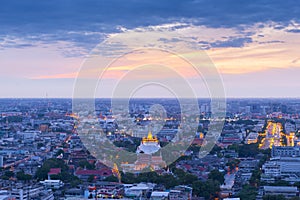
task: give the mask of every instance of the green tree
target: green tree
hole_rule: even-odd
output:
[[[42,143],[38,143],[37,146],[37,148],[40,148],[44,146],[44,144]]]
[[[233,144],[229,146],[228,147],[229,150],[234,150],[236,152],[240,151],[239,150],[239,144]]]
[[[4,174],[4,176],[6,176],[10,178],[14,176],[14,172],[10,171],[5,171]]]
[[[218,194],[220,190],[220,185],[218,181],[215,181],[210,179],[205,182],[201,182],[200,180],[193,182],[192,186],[193,190],[193,195],[199,197],[203,197],[206,199],[214,199],[214,197],[218,197]]]
[[[196,196],[201,197],[202,193],[203,195],[203,190],[205,185],[204,182],[203,182],[199,180],[192,183],[193,192],[193,195]]]
[[[124,173],[121,172],[121,179],[122,183],[131,184],[137,182],[136,177],[133,173],[128,173],[130,172]]]
[[[286,198],[282,195],[265,195],[264,197],[263,195],[263,200],[286,200]]]
[[[72,187],[76,187],[80,184],[82,183],[82,179],[81,181],[77,176],[71,175],[70,178],[69,182],[71,186]]]
[[[39,180],[43,180],[47,179],[48,175],[48,171],[49,172],[51,168],[61,168],[61,174],[56,178],[58,178],[63,181],[68,180],[70,180],[70,177],[72,177],[72,175],[68,173],[68,167],[62,159],[61,159],[52,158],[47,160],[43,163],[42,167],[38,168],[38,169],[35,176]]]
[[[243,199],[255,200],[257,195],[257,191],[256,187],[252,186],[248,184],[246,186],[245,184],[239,194],[239,196],[242,200]]]
[[[222,148],[216,145],[214,145],[214,146],[210,152],[211,155],[212,153],[212,155],[217,153],[221,151],[222,149]]]
[[[135,142],[133,143],[129,141],[115,141],[113,142],[115,146],[120,147],[122,147],[126,149],[127,151],[132,152],[136,152],[136,150],[137,146],[141,143],[136,144]]]
[[[48,172],[51,170],[45,167],[40,167],[42,168],[38,168],[38,170],[37,170],[35,175],[38,180],[43,180],[47,179],[48,175]]]
[[[249,181],[251,185],[256,186],[256,187],[260,185],[261,171],[259,170],[254,170],[252,173],[252,175]]]
[[[16,177],[18,180],[28,181],[32,179],[32,176],[29,174],[25,174],[24,171],[19,171],[21,172],[17,172]]]
[[[95,175],[90,175],[87,180],[87,181],[91,183],[92,181],[93,183],[94,179]]]
[[[0,179],[5,180],[9,180],[9,177],[8,177],[4,175],[0,177],[2,178]]]
[[[198,180],[198,177],[192,174],[188,173],[186,173],[184,177],[182,178],[184,179],[179,179],[179,183],[183,185],[190,185],[194,182]]]
[[[179,168],[175,168],[173,171],[174,175],[179,179],[183,178],[185,175],[187,173],[183,170]]]
[[[240,157],[252,157],[256,156],[259,152],[258,143],[253,143],[255,144],[246,144],[239,146],[239,150],[238,153]]]
[[[167,174],[162,176],[159,176],[158,182],[165,186],[165,188],[169,189],[177,185],[178,185],[178,181],[173,175]]]
[[[205,188],[207,189],[203,191],[205,191],[209,194],[209,198],[213,198],[214,200],[214,197],[218,197],[218,193],[220,192],[220,183],[217,181],[212,180],[208,179],[205,183]],[[206,197],[207,199],[207,196]]]
[[[84,169],[85,168],[90,170],[91,169],[95,169],[95,165],[90,163],[89,162],[85,160],[80,160],[82,161],[79,161],[78,165],[82,168]]]
[[[209,179],[216,181],[220,182],[219,183],[219,184],[223,184],[225,179],[224,178],[224,174],[220,172],[218,172],[220,171],[215,169],[213,170],[209,173],[208,178]]]
[[[62,154],[64,155],[64,151],[61,149],[59,149],[55,155],[56,156],[58,156]]]
[[[235,150],[237,153],[238,151],[239,157],[252,157],[256,156],[259,152],[258,143],[253,143],[255,144],[243,144],[245,145],[234,144],[229,146],[228,149],[233,150]]]
[[[275,181],[276,182],[269,184],[272,186],[288,186],[292,185],[288,182],[284,180],[279,180]]]
[[[234,159],[230,160],[227,164],[226,162],[226,166],[229,166],[230,170],[233,170],[237,167],[240,162],[241,161],[237,159]]]
[[[300,197],[295,196],[295,197],[290,198],[290,200],[300,200]]]
[[[299,189],[300,185],[300,182],[296,182],[292,185],[298,187]]]
[[[112,175],[110,177],[109,175],[106,179],[105,177],[105,181],[112,182],[118,182],[119,181],[117,177]]]
[[[179,184],[186,185],[190,185],[194,182],[198,180],[198,177],[181,169],[175,168],[173,171],[174,174],[178,180]]]
[[[6,180],[8,180],[15,175],[14,174],[12,171],[5,171],[3,175],[2,174],[1,179]]]

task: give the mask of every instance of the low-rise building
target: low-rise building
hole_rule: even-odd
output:
[[[282,195],[286,197],[287,198],[296,197],[294,196],[299,196],[299,192],[297,187],[283,186],[263,186],[263,195]]]
[[[150,200],[169,200],[169,192],[157,191],[153,191],[151,194]]]
[[[169,192],[169,200],[182,200],[191,199],[192,197],[192,188],[184,185],[178,185],[180,186],[175,186],[174,189]]]
[[[274,157],[279,157],[277,156],[284,157],[300,157],[300,147],[298,146],[291,147],[291,146],[280,147],[278,146],[274,146],[272,149],[271,156]]]
[[[98,170],[85,170],[87,169],[80,170],[76,170],[75,173],[76,176],[81,179],[87,181],[90,176],[94,176],[94,179],[98,180],[102,180],[106,178],[107,177],[112,175],[112,171],[110,169],[106,168]]]
[[[258,141],[258,133],[254,132],[250,132],[252,133],[248,133],[250,134],[246,137],[245,142],[248,144],[257,143]]]
[[[300,181],[300,158],[288,157],[279,157],[277,158],[273,158],[269,161],[268,161],[262,166],[263,172],[261,179],[263,181],[270,182],[274,182],[275,179],[279,179],[287,181],[292,183]]]
[[[30,186],[18,188],[12,189],[11,194],[11,196],[15,198],[17,200],[22,200],[35,199],[40,200],[38,199],[49,200],[54,200],[54,198],[53,193],[51,193],[47,192],[43,186],[39,185],[32,185],[34,186]]]
[[[130,197],[145,197],[148,195],[146,194],[150,194],[150,192],[152,192],[155,185],[154,184],[150,184],[140,183],[138,184],[137,184],[127,188],[125,188],[125,196]]]
[[[61,188],[64,184],[61,180],[43,180],[45,181],[40,181],[40,183],[44,185],[47,189],[49,188],[53,189],[57,189]]]

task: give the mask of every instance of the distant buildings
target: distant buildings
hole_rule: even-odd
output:
[[[162,156],[157,156],[146,154],[139,154],[137,155],[137,159],[134,163],[128,164],[130,163],[122,163],[121,166],[122,170],[126,172],[139,172],[144,169],[146,168],[150,168],[154,170],[157,170],[167,166],[165,161],[163,161]]]
[[[84,194],[85,198],[90,197],[88,198],[94,197],[95,199],[100,198],[105,198],[114,199],[118,198],[119,199],[123,197],[124,197],[125,187],[125,186],[119,183],[105,182],[98,182],[93,186],[89,186],[87,191],[84,192]],[[72,191],[69,190],[69,194],[73,193],[77,196],[79,192],[80,191],[76,190],[72,189],[74,190]]]
[[[48,180],[50,180],[52,175],[57,175],[61,173],[61,168],[50,168],[50,171],[48,173]]]
[[[271,154],[272,157],[300,157],[300,146],[296,146],[292,147],[293,146],[279,147],[275,147],[275,145],[272,149]]]
[[[291,132],[295,132],[296,130],[296,125],[294,123],[286,122],[284,128],[285,126],[285,133],[290,134]]]
[[[152,192],[155,185],[155,184],[148,183],[150,184],[144,183],[141,183],[137,184],[127,184],[125,188],[125,197],[136,198],[146,198],[147,196],[150,197]]]
[[[187,186],[181,185],[177,186],[175,186],[171,191],[170,189],[169,196],[169,200],[181,200],[192,199],[192,188]]]
[[[13,195],[16,198],[25,200],[28,196],[37,199],[53,199],[53,194],[46,191],[47,188],[56,190],[55,194],[57,198],[67,198],[87,199],[90,194],[103,198],[116,195],[132,197],[139,197],[144,196],[148,199],[161,199],[184,200],[192,198],[192,188],[185,186],[177,186],[167,191],[163,189],[155,189],[154,184],[133,184],[129,185],[116,183],[102,182],[107,177],[113,175],[112,170],[104,166],[93,157],[82,142],[77,132],[81,126],[75,123],[79,118],[72,110],[72,100],[60,100],[28,99],[26,100],[1,100],[0,109],[0,167],[4,167],[3,173],[11,169],[15,174],[13,178],[20,186],[14,185]],[[262,165],[261,183],[270,182],[276,183],[277,180],[284,180],[291,183],[300,182],[300,140],[297,136],[300,128],[300,103],[296,100],[256,99],[228,99],[225,124],[216,144],[221,148],[214,148],[214,153],[208,155],[204,158],[200,158],[197,149],[207,143],[206,137],[209,128],[213,127],[212,110],[209,100],[199,100],[200,117],[192,146],[187,152],[181,152],[189,158],[176,162],[176,167],[197,176],[199,180],[206,181],[211,170],[218,170],[229,174],[225,176],[227,184],[222,186],[222,192],[232,196],[237,195],[244,185],[248,184],[254,170],[260,170],[259,160],[261,155],[253,155],[254,159],[240,158],[238,149],[230,150],[225,147],[234,144],[239,147],[246,144],[252,144],[261,141],[260,148],[265,149],[272,148],[271,152],[272,158]],[[95,106],[97,119],[87,119],[86,132],[94,134],[98,137],[120,143],[125,142],[132,147],[131,152],[138,145],[136,161],[131,163],[124,162],[120,165],[124,171],[138,172],[145,169],[157,170],[167,166],[159,153],[152,155],[161,149],[160,145],[179,139],[181,119],[180,107],[176,101],[165,99],[150,100],[144,99],[134,99],[129,104],[129,110],[130,120],[137,126],[137,132],[130,130],[118,125],[118,116],[113,116],[110,106],[110,100],[96,100]],[[68,188],[63,197],[62,188],[63,183],[58,180],[46,180],[37,185],[33,184],[28,187],[21,181],[16,181],[16,173],[23,171],[33,177],[37,169],[42,166],[44,161],[49,158],[58,158],[63,160],[68,166],[67,172],[80,178],[83,184],[76,188]],[[154,135],[148,134],[139,145],[140,137],[145,136],[145,127],[155,122],[148,109],[155,103],[165,106],[167,116],[162,119],[165,123],[161,130],[153,130]],[[288,197],[298,195],[298,191],[293,187],[284,187],[280,189],[266,186],[261,188],[261,196],[271,194],[282,194]],[[0,191],[0,197],[6,198],[8,194],[6,188],[10,181],[2,179],[0,184],[4,191]],[[51,168],[48,175],[53,177],[60,174],[60,169]],[[96,190],[89,191],[88,185],[91,183]],[[82,166],[82,161],[87,162],[88,167]],[[160,174],[173,172],[161,170]],[[67,182],[64,187],[70,187]],[[238,164],[228,165],[233,163],[238,162]]]
[[[49,191],[45,190],[43,186],[37,185],[34,185],[30,186],[12,189],[11,194],[11,196],[18,200],[27,200],[33,198],[33,199],[42,200],[54,200],[54,197],[52,192],[47,192]]]
[[[284,180],[292,183],[300,181],[300,158],[286,157],[278,157],[266,162],[262,167],[263,173],[261,177],[262,182],[263,181],[269,182],[273,182],[276,180]]]
[[[257,143],[258,141],[258,133],[256,132],[250,132],[246,138],[245,141],[246,145],[247,144]]]
[[[168,200],[170,199],[169,194],[171,192],[159,191],[153,191],[151,194],[150,200]]]
[[[138,184],[126,184],[125,187],[125,197],[132,198],[137,198],[144,199],[148,196],[147,200],[148,199],[153,200],[185,200],[192,199],[192,188],[184,185],[175,186],[175,187],[168,191],[155,191],[154,188],[154,184],[145,183],[142,183]]]
[[[291,198],[294,197],[299,196],[299,191],[297,187],[281,186],[263,186],[263,195],[282,195],[287,198]]]
[[[112,173],[111,169],[107,168],[106,169],[104,168],[105,169],[95,170],[79,169],[75,171],[74,175],[75,175],[79,178],[85,181],[86,181],[90,178],[89,177],[93,176],[95,180],[102,180],[106,178],[107,177],[112,175]]]

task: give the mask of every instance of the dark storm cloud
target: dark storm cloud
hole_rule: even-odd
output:
[[[33,30],[43,32],[55,29],[79,30],[102,31],[109,31],[114,30],[116,25],[121,25],[129,28],[133,28],[139,26],[155,25],[168,22],[184,20],[194,20],[195,23],[200,23],[208,26],[217,27],[223,26],[228,27],[259,22],[271,21],[287,23],[292,19],[298,19],[300,15],[300,6],[299,1],[261,0],[243,1],[245,0],[189,0],[168,0],[157,1],[149,0],[105,0],[53,0],[49,1],[31,0],[24,1],[14,0],[1,1],[0,14],[0,23],[13,30],[21,28],[27,31]]]

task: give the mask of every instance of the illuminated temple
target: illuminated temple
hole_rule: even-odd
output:
[[[166,167],[166,163],[163,159],[161,155],[155,155],[157,156],[151,155],[159,151],[161,147],[160,146],[159,141],[156,137],[152,135],[151,131],[149,131],[147,137],[143,137],[141,143],[138,147],[136,151],[137,155],[137,160],[133,163],[131,164],[126,162],[121,164],[122,169],[124,172],[131,171],[136,171],[134,172],[140,171],[146,168],[149,168],[153,170],[157,170]]]
[[[159,142],[159,141],[156,137],[152,135],[151,131],[149,131],[147,137],[143,137],[140,145],[137,149],[137,153],[152,154],[156,152],[161,148]]]

